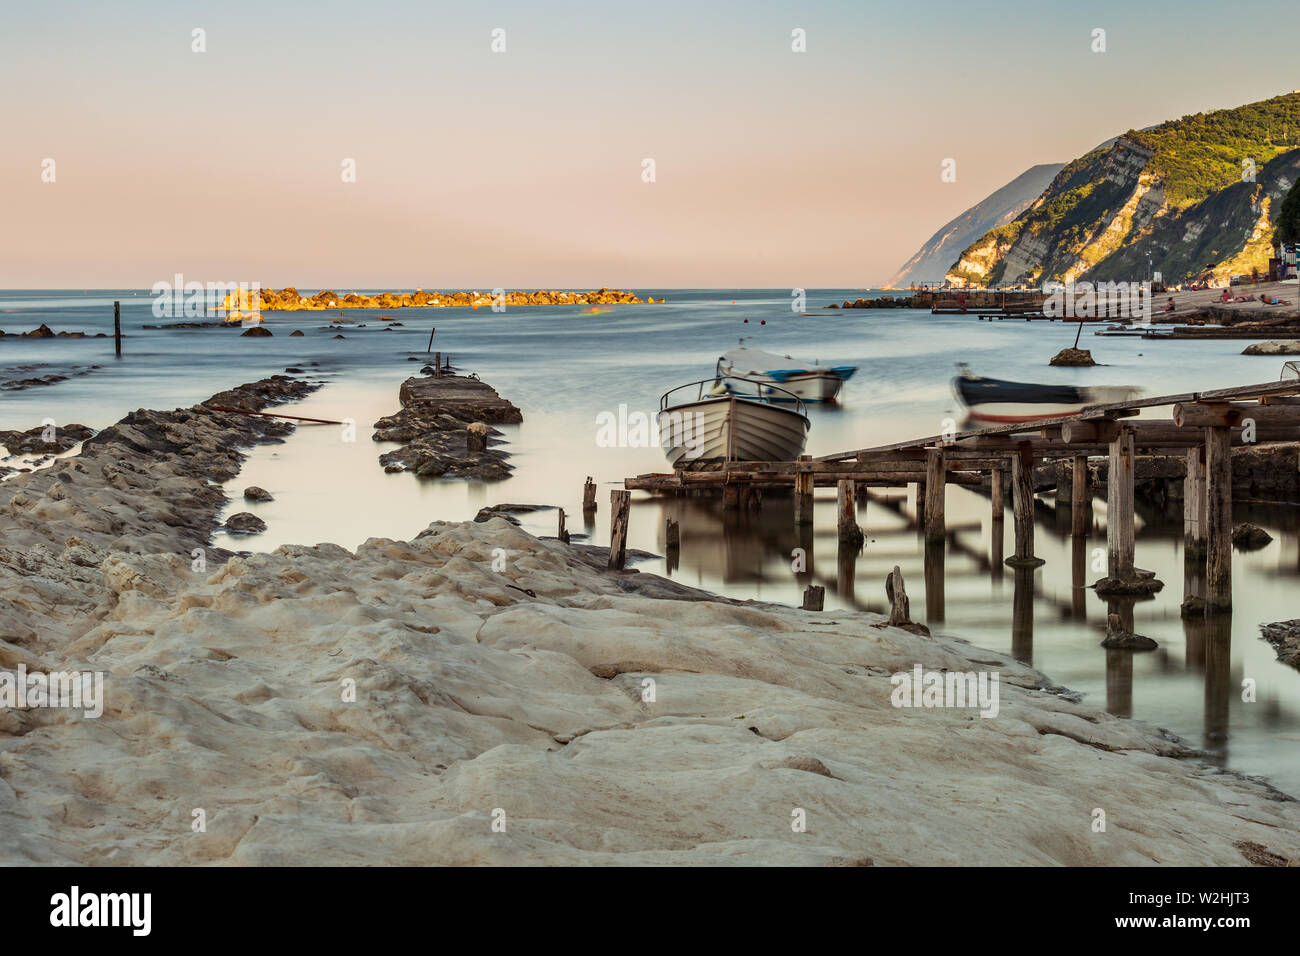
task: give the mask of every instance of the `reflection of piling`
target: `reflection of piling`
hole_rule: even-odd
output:
[[[615,569],[621,569],[625,566],[627,534],[630,505],[630,492],[623,490],[612,490],[611,495],[611,532],[608,567]]]
[[[842,541],[838,544],[837,555],[837,569],[836,592],[841,599],[851,605],[856,604],[854,592],[856,563],[859,551],[857,547]]]
[[[120,301],[114,301],[114,327],[115,353],[118,358],[122,355],[121,337],[120,306]]]
[[[1072,536],[1071,541],[1071,617],[1079,621],[1087,621],[1087,595],[1086,584],[1087,562],[1087,539],[1082,536]]]
[[[1015,566],[1014,577],[1012,636],[1012,656],[1018,661],[1032,667],[1033,657],[1034,619],[1034,567]]]
[[[1206,620],[1205,665],[1205,748],[1217,764],[1226,762],[1228,754],[1229,708],[1234,692],[1231,670],[1231,636],[1232,618],[1230,613],[1211,614]]]
[[[667,572],[671,573],[680,565],[680,533],[678,521],[668,518],[665,525],[665,555]]]
[[[1133,655],[1127,651],[1107,649],[1105,660],[1106,694],[1106,709],[1109,713],[1123,717],[1132,717]]]
[[[945,617],[945,542],[941,539],[936,541],[926,540],[924,548],[924,573],[926,604],[926,624],[941,623]]]

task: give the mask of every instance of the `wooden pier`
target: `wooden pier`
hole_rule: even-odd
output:
[[[1217,614],[1231,609],[1232,447],[1300,440],[1300,378],[1224,389],[1161,396],[1090,407],[1072,415],[921,438],[788,462],[710,462],[668,473],[642,475],[624,480],[624,489],[673,494],[722,493],[724,509],[761,507],[763,489],[788,488],[793,491],[795,524],[811,524],[813,488],[836,486],[841,540],[853,540],[857,527],[851,502],[870,487],[915,487],[919,525],[928,544],[946,540],[944,492],[948,484],[991,488],[995,523],[1002,520],[1005,487],[1011,490],[1015,551],[1004,562],[1013,568],[1031,568],[1044,563],[1034,553],[1035,468],[1056,465],[1058,501],[1070,501],[1072,534],[1082,537],[1092,525],[1091,496],[1087,489],[1090,459],[1101,458],[1107,461],[1107,573],[1095,586],[1099,594],[1120,598],[1154,593],[1162,584],[1136,565],[1134,486],[1138,459],[1145,459],[1144,476],[1184,477],[1184,523],[1187,558],[1202,562],[1204,595],[1188,595],[1196,609]],[[1170,419],[1137,419],[1143,410],[1169,407]]]

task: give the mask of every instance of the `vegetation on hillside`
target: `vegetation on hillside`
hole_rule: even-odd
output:
[[[1183,207],[1200,201],[1242,179],[1244,161],[1249,160],[1260,168],[1281,153],[1300,145],[1300,94],[1292,93],[1237,108],[1189,115],[1148,130],[1127,132],[1124,136],[1156,152],[1148,169],[1163,178],[1167,202],[1174,207]]]

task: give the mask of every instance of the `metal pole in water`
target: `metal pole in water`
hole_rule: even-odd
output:
[[[120,302],[115,300],[114,303],[114,324],[115,352],[116,356],[120,357],[122,353],[121,338],[120,310]]]

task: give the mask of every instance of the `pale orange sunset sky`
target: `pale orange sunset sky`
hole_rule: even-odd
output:
[[[1260,25],[1234,40],[1210,25],[1225,16],[1221,4],[863,3],[613,3],[219,2],[6,3],[0,47],[0,112],[5,126],[0,154],[0,287],[145,287],[179,272],[189,279],[319,287],[862,287],[881,283],[943,223],[1036,163],[1069,160],[1114,134],[1188,113],[1258,100],[1296,88],[1294,11],[1275,2],[1238,5],[1232,14]],[[958,182],[941,183],[939,166],[947,156],[957,160]],[[1092,29],[1107,30],[1107,52],[1091,52]],[[791,51],[793,29],[806,30],[807,53]],[[505,29],[506,52],[491,52],[493,28]],[[341,180],[343,159],[356,159],[356,183]],[[656,163],[656,182],[641,181],[644,158]],[[206,53],[192,51],[194,29],[205,30]],[[55,160],[55,182],[41,182],[46,158]]]

